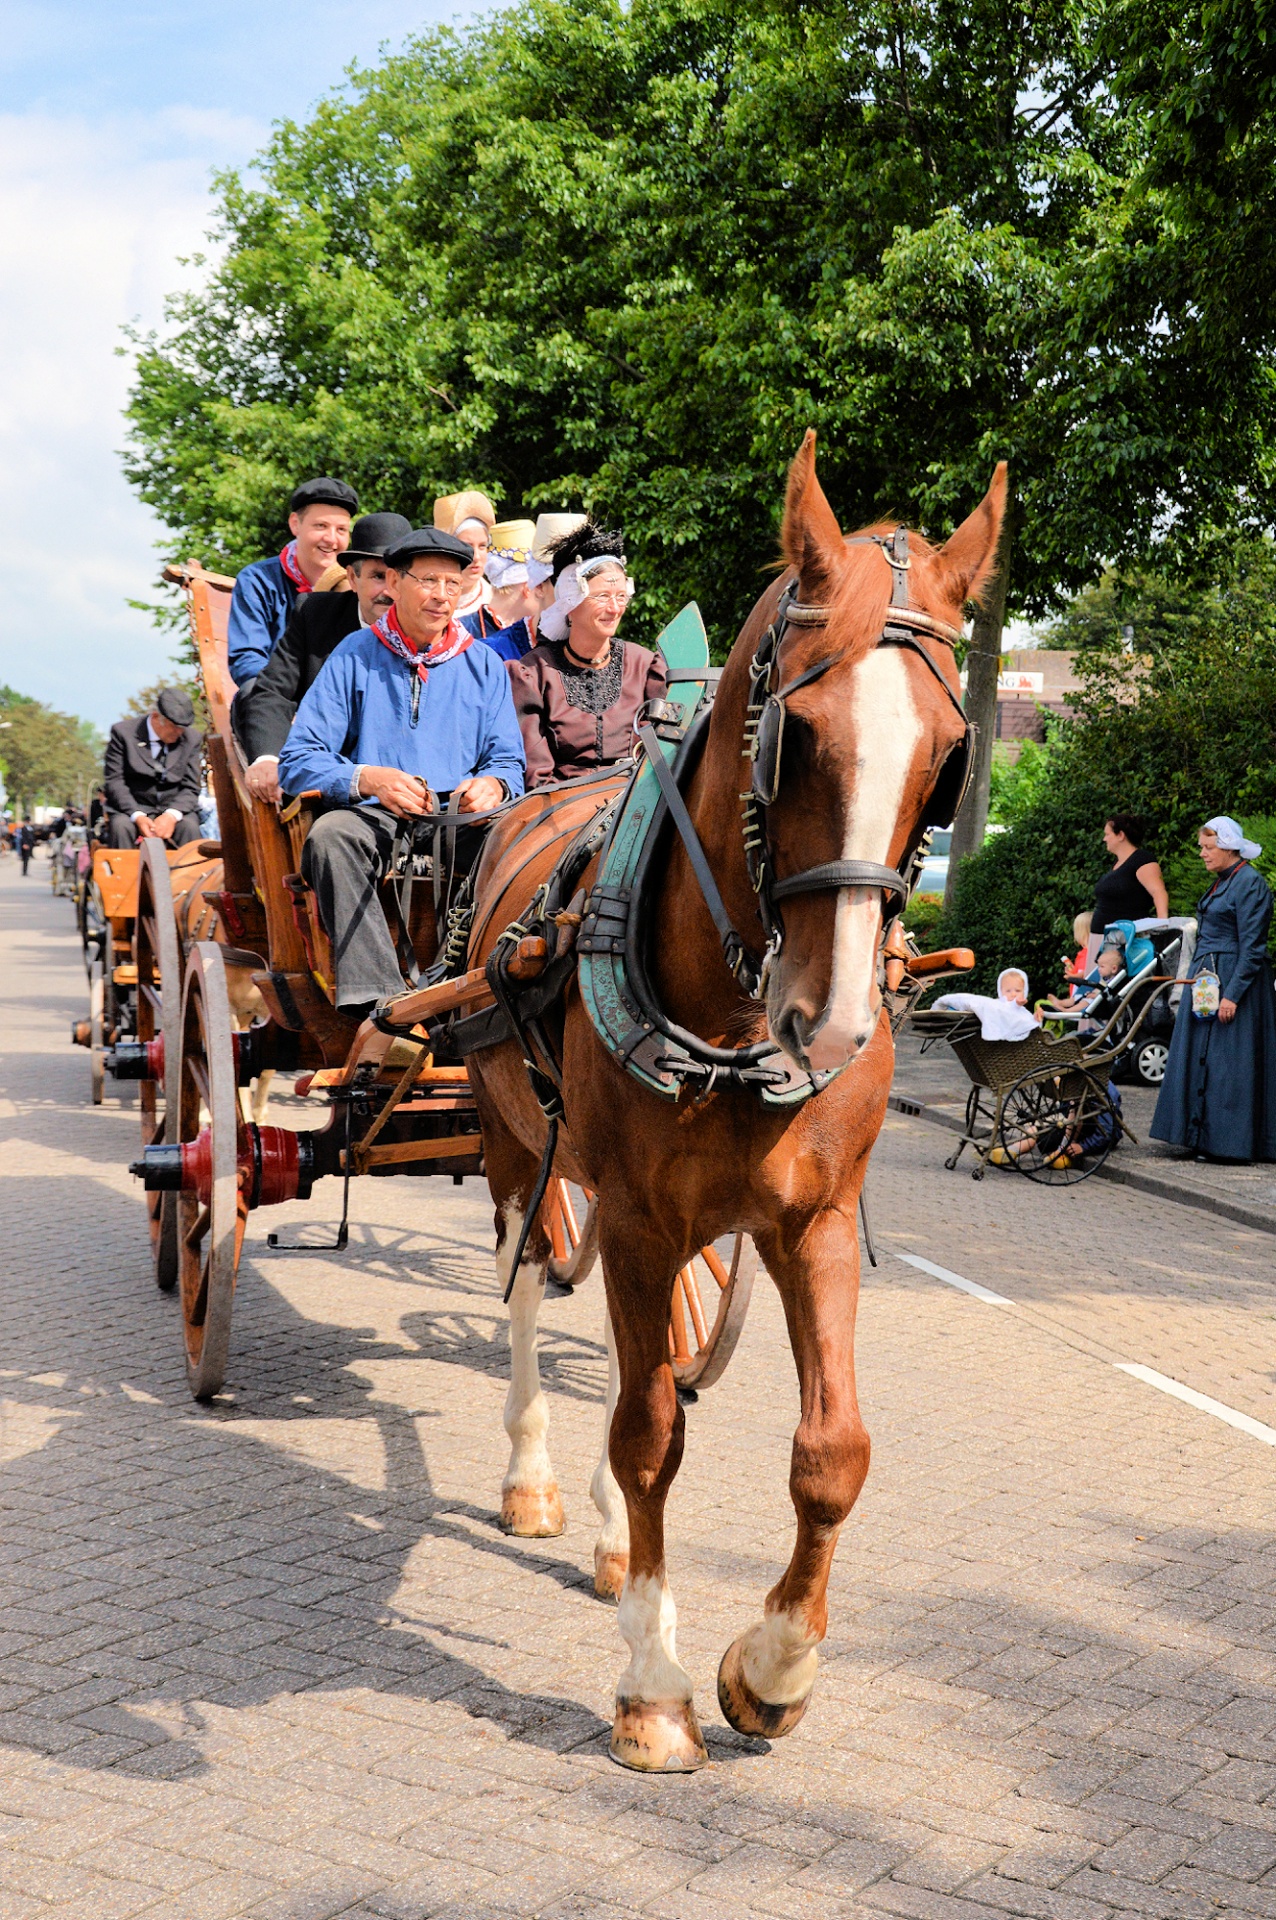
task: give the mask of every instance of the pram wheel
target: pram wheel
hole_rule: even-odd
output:
[[[1027,1075],[1013,1085],[1003,1101],[998,1140],[1013,1165],[1030,1180],[1050,1186],[1072,1186],[1091,1176],[1105,1162],[1120,1132],[1120,1122],[1104,1085],[1076,1072],[1055,1076]]]

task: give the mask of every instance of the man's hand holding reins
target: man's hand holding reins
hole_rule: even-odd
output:
[[[467,814],[486,812],[500,806],[505,797],[505,789],[502,781],[492,776],[477,775],[459,784],[453,791],[460,813]]]
[[[360,798],[372,798],[398,817],[421,817],[432,811],[432,802],[429,788],[421,778],[390,767],[366,765],[359,772],[356,789]],[[499,786],[497,782],[487,783]]]

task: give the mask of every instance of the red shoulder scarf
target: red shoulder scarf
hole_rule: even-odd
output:
[[[429,668],[443,664],[460,654],[472,644],[474,636],[453,617],[438,640],[425,650],[417,649],[405,636],[397,618],[397,611],[393,606],[373,624],[372,631],[381,643],[414,670],[422,686],[428,679]]]

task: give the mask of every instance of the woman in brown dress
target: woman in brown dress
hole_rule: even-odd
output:
[[[619,532],[607,532],[589,522],[559,542],[553,551],[554,603],[540,616],[537,646],[507,666],[527,759],[527,787],[570,778],[628,758],[632,751],[634,721],[644,702],[662,696],[666,686],[665,662],[655,653],[619,638],[617,631],[633,591]]]

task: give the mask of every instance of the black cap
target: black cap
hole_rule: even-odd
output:
[[[195,714],[193,704],[185,690],[179,687],[169,687],[161,690],[156,699],[156,709],[164,719],[175,725],[185,728],[194,724]]]
[[[359,559],[382,558],[390,546],[412,533],[411,523],[405,516],[393,513],[372,513],[359,518],[352,527],[349,548],[337,556],[339,562],[344,565]]]
[[[316,477],[297,485],[291,496],[290,507],[291,512],[300,512],[309,507],[319,504],[331,504],[354,514],[358,504],[355,492],[347,483],[330,477]]]
[[[410,531],[385,550],[384,557],[387,565],[399,571],[409,568],[415,557],[429,555],[452,558],[464,569],[472,563],[475,551],[471,545],[453,535],[434,528],[426,528]]]

